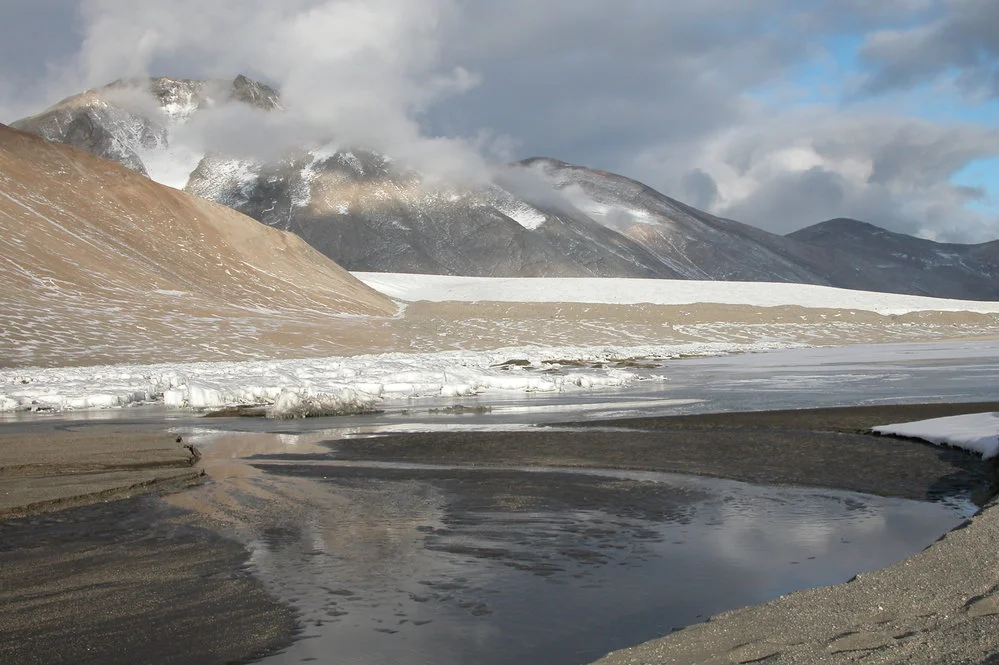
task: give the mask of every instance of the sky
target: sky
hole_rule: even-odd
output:
[[[851,217],[897,231],[950,242],[980,242],[999,238],[999,2],[992,0],[703,0],[696,2],[673,0],[270,0],[0,0],[0,123],[39,111],[62,98],[125,76],[232,77],[240,72],[277,87],[297,124],[315,132],[331,132],[398,157],[439,165],[442,174],[475,172],[490,162],[545,156],[625,175],[699,208],[782,234],[834,217]]]

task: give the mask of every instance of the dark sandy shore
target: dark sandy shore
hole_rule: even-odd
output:
[[[994,494],[994,466],[964,452],[923,443],[866,434],[875,425],[968,413],[999,410],[999,403],[975,403],[861,407],[714,414],[585,422],[519,432],[443,432],[407,434],[338,441],[335,445],[337,459],[351,460],[508,466],[535,466],[632,469],[702,475],[776,486],[819,487],[914,499],[931,499],[968,491],[980,505]],[[322,454],[267,456],[287,462],[329,458]],[[266,459],[257,457],[254,464],[264,464]]]
[[[0,529],[0,663],[239,662],[284,644],[295,633],[292,612],[274,602],[245,568],[247,553],[240,544],[222,537],[204,518],[170,507],[153,496],[107,501],[140,492],[176,489],[179,472],[182,485],[201,473],[182,443],[144,426],[80,426],[29,433],[0,431],[0,493],[6,517]],[[999,411],[999,403],[897,406],[707,415],[588,423],[582,428],[537,431],[415,434],[334,442],[336,458],[479,465],[554,466],[642,469],[709,475],[766,484],[824,487],[911,498],[935,498],[963,491],[985,504],[995,491],[995,467],[973,456],[920,443],[863,434],[869,426],[966,412]],[[999,650],[999,531],[999,509],[989,506],[975,518],[914,558],[837,587],[799,592],[756,607],[729,612],[665,638],[606,656],[604,665],[632,663],[985,663]],[[252,465],[310,466],[316,455],[270,455],[251,458]],[[64,455],[73,439],[87,442],[77,458]],[[573,490],[568,486],[560,500],[575,501]],[[41,479],[38,485],[24,481],[30,473]],[[52,510],[90,502],[91,506]]]
[[[291,610],[274,602],[245,567],[248,554],[242,545],[221,535],[191,515],[169,507],[155,496],[182,490],[202,482],[197,453],[172,434],[129,425],[39,424],[26,432],[23,426],[0,428],[0,664],[65,663],[216,663],[244,661],[290,641],[296,626]]]

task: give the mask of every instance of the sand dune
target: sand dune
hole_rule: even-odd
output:
[[[391,301],[361,283],[292,234],[272,229],[232,210],[155,183],[117,164],[0,125],[0,302],[0,366],[88,364],[108,362],[280,356],[336,352],[340,347],[338,324],[350,327],[352,315],[392,315],[397,309]]]

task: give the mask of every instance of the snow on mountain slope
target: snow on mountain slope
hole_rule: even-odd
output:
[[[13,128],[34,133],[48,140],[65,143],[122,164],[163,184],[180,189],[186,185],[189,176],[204,156],[201,146],[177,140],[178,129],[190,121],[198,112],[233,102],[243,103],[264,110],[280,109],[277,91],[241,75],[231,81],[175,79],[166,77],[138,80],[120,80],[66,99],[38,114],[13,122]]]
[[[795,306],[810,308],[860,310],[886,314],[902,314],[922,311],[999,313],[999,302],[965,301],[850,290],[814,285],[781,283],[611,278],[494,278],[353,272],[354,276],[381,293],[403,301],[430,301],[566,303],[679,305],[709,303],[762,307]]]
[[[987,270],[970,270],[965,284],[929,279],[916,273],[917,265],[890,275],[864,253],[777,235],[698,211],[625,177],[545,159],[528,160],[519,166],[547,179],[556,191],[538,194],[536,177],[532,187],[518,188],[517,178],[498,178],[495,183],[474,188],[451,188],[425,184],[419,174],[399,169],[390,159],[369,151],[329,147],[288,153],[283,159],[265,164],[215,157],[205,158],[190,179],[188,191],[222,203],[270,225],[295,232],[320,251],[350,270],[500,277],[628,277],[800,283],[953,298],[998,298],[996,281]]]
[[[394,304],[355,279],[293,235],[269,228],[229,209],[161,185],[109,161],[0,125],[0,316],[0,365],[55,365],[152,360],[315,355],[317,346],[329,354],[337,350],[336,331],[342,315],[389,315],[397,311]]]
[[[506,275],[598,275],[589,264],[567,254],[545,235],[532,232],[493,205],[493,199],[511,208],[517,204],[504,192],[425,186],[419,175],[396,167],[388,158],[373,152],[330,145],[309,151],[290,152],[282,159],[263,164],[216,157],[207,157],[192,175],[186,190],[230,206],[269,225],[294,232],[341,265],[355,269],[457,274]]]

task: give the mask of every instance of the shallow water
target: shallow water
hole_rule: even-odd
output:
[[[272,473],[318,484],[329,499],[314,505],[301,520],[270,525],[254,541],[252,564],[271,590],[302,613],[304,637],[285,651],[259,662],[273,664],[313,662],[427,664],[587,663],[612,650],[651,639],[723,610],[759,602],[795,589],[842,582],[863,571],[882,567],[922,549],[964,519],[972,509],[965,504],[934,504],[831,491],[764,488],[737,482],[649,472],[534,470],[332,463],[271,468]]]

